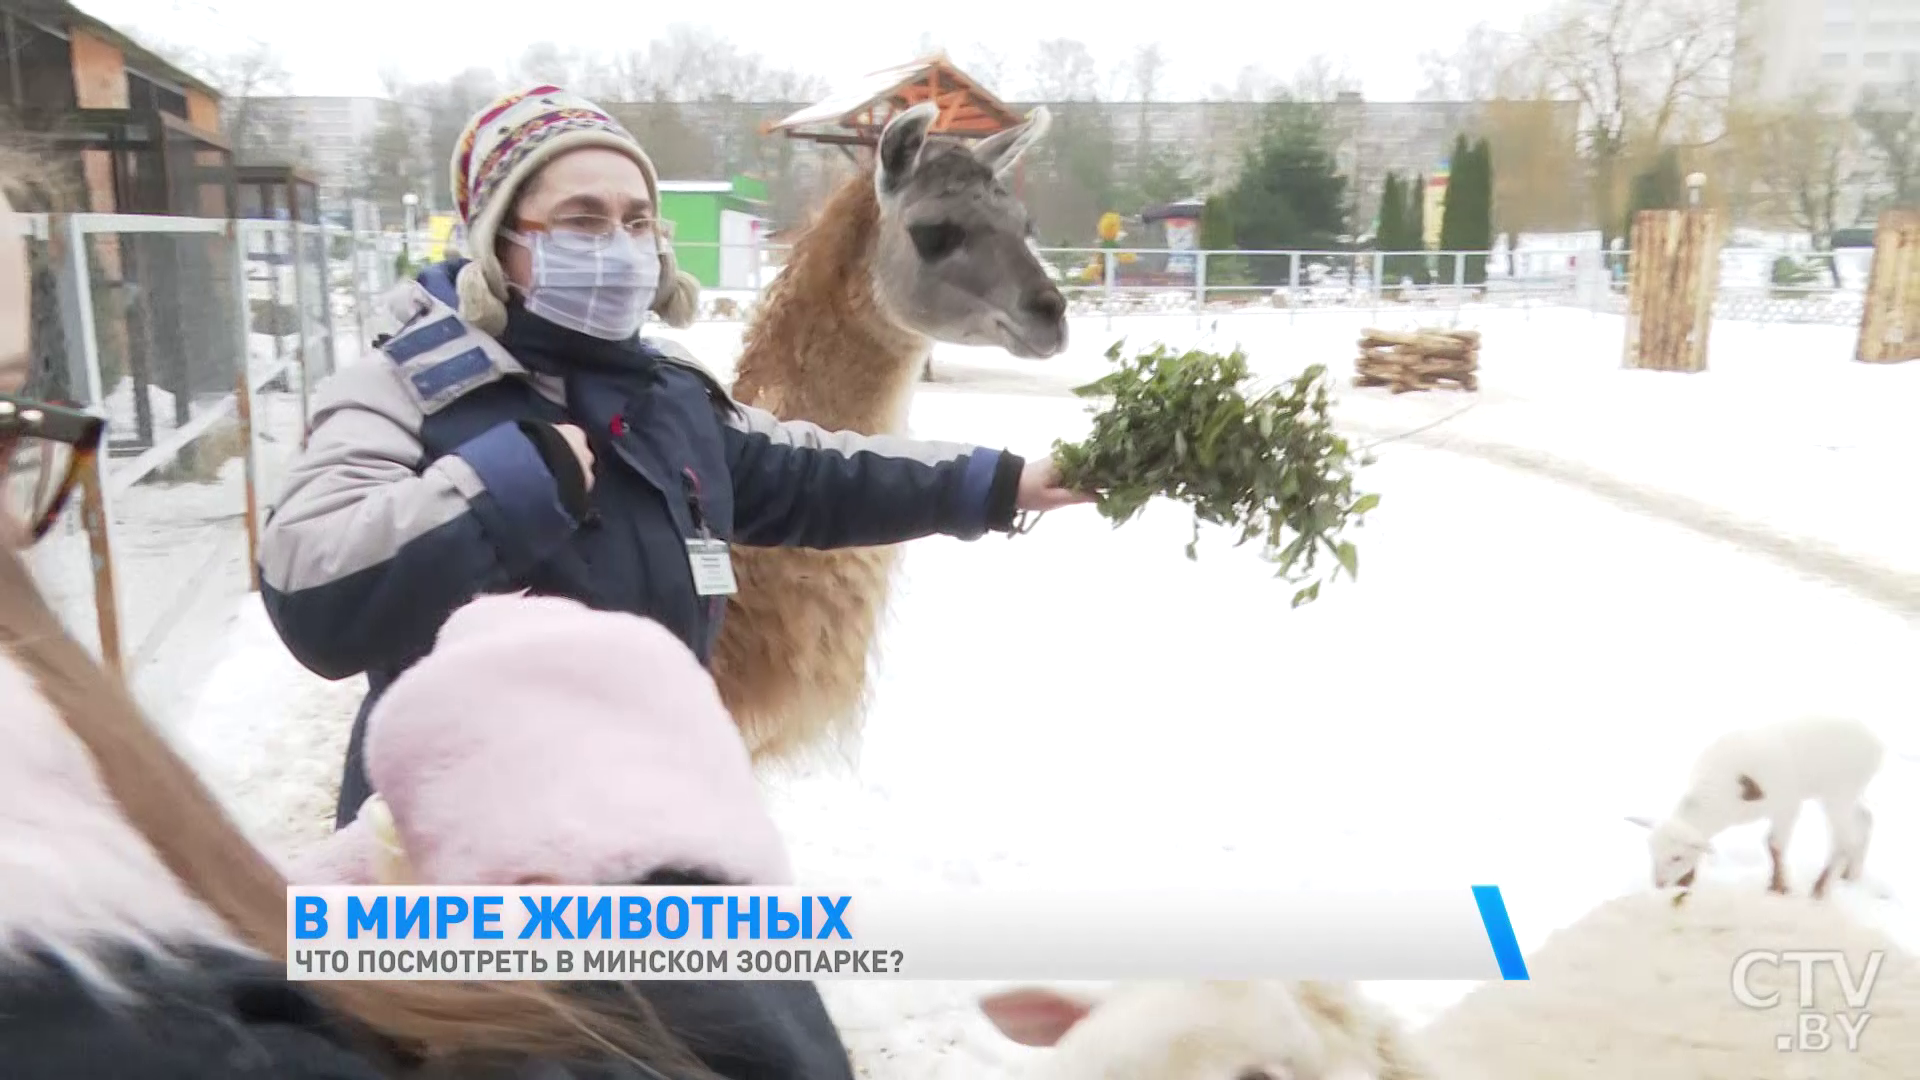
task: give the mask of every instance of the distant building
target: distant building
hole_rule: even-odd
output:
[[[1848,107],[1870,88],[1895,86],[1910,78],[1920,78],[1920,0],[1744,0],[1743,13],[1748,25],[1735,72],[1743,91],[1766,101],[1787,98],[1816,83],[1824,83],[1838,90],[1838,107]]]
[[[386,110],[397,104],[380,97],[287,96],[283,97],[252,97],[230,101],[226,110],[244,163],[300,164],[317,179],[323,204],[341,207],[360,192],[367,153]],[[415,114],[424,131],[425,111],[411,105],[399,104]],[[421,193],[424,199],[431,196],[431,189]]]

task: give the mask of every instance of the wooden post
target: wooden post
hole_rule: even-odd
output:
[[[1630,293],[1625,338],[1625,366],[1629,368],[1685,372],[1703,372],[1707,366],[1707,347],[1717,289],[1720,248],[1719,223],[1713,210],[1694,209],[1683,211],[1652,210],[1639,213],[1632,232]]]
[[[93,574],[97,626],[103,664],[117,677],[124,677],[124,672],[115,572],[111,548],[108,542],[109,527],[108,514],[99,462],[98,457],[84,467],[79,476],[82,519],[88,536]],[[100,453],[104,457],[106,448],[102,445]]]
[[[1864,301],[1856,354],[1857,361],[1868,363],[1891,363],[1920,359],[1920,211],[1895,210],[1884,213],[1877,224],[1873,260]]]

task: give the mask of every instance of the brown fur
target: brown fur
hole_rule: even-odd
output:
[[[767,291],[746,333],[732,394],[784,419],[803,419],[830,429],[872,434],[903,432],[916,376],[930,350],[931,340],[904,327],[883,309],[869,282],[881,217],[871,172],[846,182],[796,241],[786,266]],[[737,548],[734,561],[739,588],[730,601],[711,665],[715,680],[757,759],[781,759],[836,742],[856,729],[867,702],[867,664],[884,609],[897,552],[892,547],[831,551]]]

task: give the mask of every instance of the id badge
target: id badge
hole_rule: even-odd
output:
[[[731,560],[730,547],[725,541],[711,538],[694,538],[686,541],[697,594],[704,597],[733,595],[738,589]]]

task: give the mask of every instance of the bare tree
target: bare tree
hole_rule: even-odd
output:
[[[1143,103],[1149,103],[1158,99],[1158,94],[1166,69],[1166,58],[1156,43],[1137,47],[1132,63],[1130,92],[1134,99]]]
[[[1884,207],[1920,208],[1920,66],[1909,66],[1905,79],[1900,84],[1874,88],[1864,93],[1854,112],[1854,119],[1861,131],[1872,166],[1871,180],[1878,196],[1873,202]]]
[[[1035,100],[1047,102],[1089,101],[1099,98],[1099,69],[1085,43],[1072,39],[1050,39],[1039,42],[1031,68],[1032,95]]]
[[[1548,93],[1578,100],[1582,110],[1582,127],[1593,172],[1596,206],[1604,231],[1612,232],[1620,165],[1630,153],[1678,140],[1709,141],[1722,133],[1732,82],[1732,65],[1741,32],[1740,0],[1560,0],[1555,7],[1528,22],[1523,32],[1526,53]]]
[[[1210,96],[1217,100],[1233,102],[1256,102],[1273,100],[1280,88],[1271,73],[1256,65],[1245,65],[1238,71],[1233,82],[1229,84],[1214,83]]]
[[[1855,189],[1860,170],[1860,130],[1845,120],[1832,87],[1816,84],[1804,87],[1779,104],[1768,107],[1738,127],[1751,139],[1757,194],[1756,208],[1766,220],[1807,232],[1817,250],[1830,250],[1833,232],[1842,224],[1841,215],[1846,196]]]
[[[1334,59],[1323,53],[1312,56],[1298,68],[1285,89],[1292,100],[1307,102],[1331,102],[1337,100],[1341,93],[1358,93],[1362,84],[1343,61]]]
[[[991,92],[1003,97],[1013,91],[1007,83],[1008,60],[1004,52],[984,43],[976,42],[969,48],[961,65],[962,69]]]
[[[1458,45],[1451,52],[1427,51],[1419,58],[1424,82],[1416,96],[1417,100],[1485,102],[1505,97],[1531,97],[1533,89],[1525,85],[1527,81],[1521,41],[1514,35],[1497,30],[1483,21],[1469,28]]]

